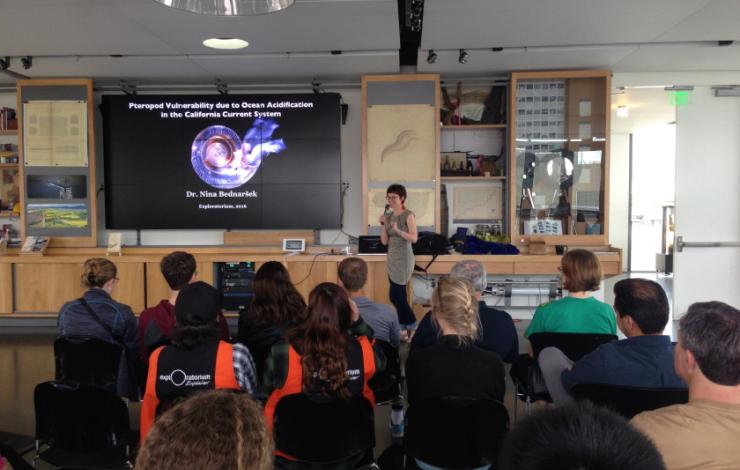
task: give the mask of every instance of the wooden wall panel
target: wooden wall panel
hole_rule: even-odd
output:
[[[303,296],[307,302],[309,294],[314,287],[323,282],[337,282],[337,262],[333,260],[327,261],[298,261],[288,260],[287,266],[292,282],[296,284],[296,288]]]
[[[16,285],[16,312],[48,312],[57,313],[64,302],[71,300],[80,296],[84,291],[81,285],[82,263],[51,263],[47,264],[33,263],[17,263],[15,267]]]
[[[161,273],[159,261],[146,262],[146,306],[147,308],[155,306],[163,299],[169,298],[170,294],[169,287]],[[135,313],[140,313],[140,311]]]
[[[19,263],[15,265],[16,285],[16,312],[30,312],[57,313],[64,303],[79,297],[85,290],[81,285],[81,277],[83,270],[83,263]],[[117,263],[119,281],[113,293],[113,298],[117,301],[131,306],[133,312],[140,312],[144,307],[144,263]]]
[[[13,312],[13,293],[12,270],[12,265],[8,264],[0,264],[0,315],[9,314]]]
[[[130,306],[134,313],[139,313],[144,309],[145,305],[144,287],[145,283],[144,263],[117,263],[119,283],[115,286],[112,296],[115,300]]]
[[[390,304],[389,293],[389,281],[385,263],[368,263],[368,278],[364,290],[366,296],[376,302]]]

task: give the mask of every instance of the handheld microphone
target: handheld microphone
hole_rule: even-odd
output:
[[[385,205],[384,213],[387,215],[391,214],[390,213],[390,205],[388,204]]]

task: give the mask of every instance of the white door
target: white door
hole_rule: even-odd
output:
[[[740,97],[715,97],[711,87],[701,86],[690,92],[687,104],[677,108],[676,130],[675,233],[686,242],[740,242]],[[690,304],[701,301],[718,300],[740,308],[740,247],[713,247],[709,248],[685,247],[681,253],[674,246],[674,317],[678,318],[685,313]],[[655,177],[656,184],[661,184],[661,174]]]

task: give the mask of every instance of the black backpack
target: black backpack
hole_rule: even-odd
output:
[[[419,232],[417,242],[413,244],[413,253],[416,255],[434,255],[449,254],[449,243],[447,238],[440,234],[432,232]]]

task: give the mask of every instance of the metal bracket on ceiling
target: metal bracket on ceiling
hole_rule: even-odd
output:
[[[229,95],[228,94],[228,86],[225,82],[220,79],[216,79],[215,84],[217,91],[223,96]]]
[[[122,92],[130,96],[136,96],[137,92],[136,85],[128,82],[125,80],[120,80],[119,84]]]

